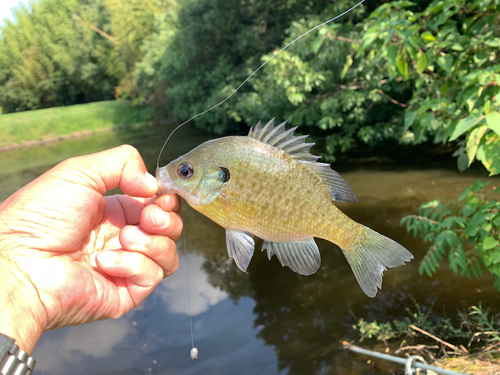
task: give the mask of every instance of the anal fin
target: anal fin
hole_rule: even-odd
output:
[[[255,241],[253,240],[252,235],[246,232],[237,230],[232,230],[226,229],[226,243],[229,257],[233,258],[236,264],[241,271],[246,272],[248,266],[253,255],[255,247]]]
[[[269,260],[275,254],[283,266],[287,266],[294,271],[303,275],[310,275],[315,273],[318,269],[321,263],[321,259],[319,250],[313,238],[290,242],[276,242],[264,241],[262,247],[262,251],[267,250]]]

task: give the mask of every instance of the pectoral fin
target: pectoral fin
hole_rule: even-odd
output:
[[[238,268],[244,272],[246,272],[248,266],[253,255],[255,247],[255,243],[252,237],[252,235],[246,232],[237,230],[232,230],[226,229],[226,241],[228,253],[229,257],[233,258]]]
[[[304,275],[310,275],[315,273],[318,269],[321,263],[320,253],[316,244],[313,238],[291,242],[274,242],[264,241],[262,247],[262,251],[267,250],[269,260],[275,254],[283,266],[287,266],[297,273]]]

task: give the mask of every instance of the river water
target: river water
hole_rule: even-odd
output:
[[[399,368],[391,364],[372,360],[344,350],[341,342],[356,339],[358,333],[352,328],[358,319],[385,321],[407,316],[407,308],[415,310],[414,300],[425,311],[430,308],[440,315],[454,316],[458,309],[481,302],[485,306],[499,306],[500,294],[492,285],[492,278],[487,276],[480,280],[468,280],[449,271],[445,260],[436,277],[419,276],[418,263],[429,246],[408,234],[398,221],[405,215],[413,213],[420,203],[439,198],[443,201],[456,199],[462,190],[479,178],[472,173],[460,174],[453,168],[376,167],[357,163],[356,168],[346,167],[341,172],[356,194],[359,203],[338,204],[347,215],[402,244],[414,254],[415,260],[408,265],[387,271],[383,281],[383,288],[374,299],[366,297],[359,287],[339,248],[325,241],[318,241],[322,257],[322,265],[317,273],[308,277],[298,275],[280,265],[275,257],[269,262],[265,253],[256,252],[246,274],[240,272],[227,255],[224,230],[184,204],[183,208],[188,256],[191,303],[195,344],[199,350],[199,359],[192,361],[189,356],[191,345],[186,284],[186,258],[183,254],[182,239],[178,245],[181,261],[178,272],[164,281],[141,306],[121,318],[46,332],[33,353],[37,361],[35,374],[116,375],[161,374],[169,375],[208,374],[292,374],[297,375],[330,374],[382,374]],[[88,138],[0,154],[0,201],[59,162],[69,157],[98,151],[124,143],[132,144],[139,149],[150,171],[154,174],[157,153],[167,132],[159,127],[110,133],[104,133]],[[191,131],[176,135],[161,159],[168,161],[186,152],[211,136]],[[383,350],[380,345],[365,341],[362,346]],[[490,185],[500,186],[498,177]]]

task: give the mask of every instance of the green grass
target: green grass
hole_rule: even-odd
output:
[[[127,125],[138,125],[152,121],[152,113],[150,109],[133,107],[129,101],[119,100],[121,101],[108,101],[61,107],[10,114],[0,115],[0,147],[48,138],[71,134],[76,132],[89,131],[95,131],[108,128],[115,128]]]

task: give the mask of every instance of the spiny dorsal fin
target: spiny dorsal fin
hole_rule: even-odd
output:
[[[305,139],[309,136],[293,136],[293,132],[298,128],[294,127],[288,130],[285,129],[286,121],[274,127],[274,119],[271,119],[262,129],[260,120],[256,126],[251,128],[248,136],[282,150],[294,158],[308,166],[321,181],[328,187],[332,200],[339,201],[356,202],[357,200],[352,190],[346,181],[336,172],[331,169],[329,164],[316,162],[321,157],[310,154],[310,149],[315,143],[305,143]]]
[[[297,127],[292,128],[287,131],[285,129],[286,121],[274,127],[274,119],[271,119],[262,129],[259,122],[255,127],[250,129],[248,136],[257,140],[271,145],[284,151],[294,158],[299,160],[310,161],[316,161],[321,157],[312,155],[309,152],[310,148],[315,144],[311,143],[305,143],[305,139],[309,136],[303,136],[297,137],[293,136],[293,133]]]

